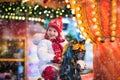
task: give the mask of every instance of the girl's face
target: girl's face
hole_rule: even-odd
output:
[[[56,39],[56,38],[58,35],[58,33],[56,29],[52,27],[49,27],[47,31],[47,34],[50,40],[52,39]]]

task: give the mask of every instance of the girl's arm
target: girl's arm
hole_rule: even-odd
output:
[[[53,61],[54,55],[55,57],[54,52],[52,48],[52,43],[50,41],[46,40],[42,40],[39,44],[38,47],[38,51],[37,49],[38,53],[38,56],[41,61],[46,62],[51,62],[52,59]]]

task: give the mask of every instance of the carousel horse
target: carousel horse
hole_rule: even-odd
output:
[[[80,77],[82,68],[81,66],[86,66],[84,65],[86,64],[82,65],[77,62],[82,59],[83,59],[84,55],[82,54],[85,54],[85,49],[81,48],[81,45],[85,43],[84,42],[78,41],[76,40],[78,39],[74,39],[74,40],[69,42],[66,47],[65,49],[67,49],[63,51],[63,61],[61,65],[60,76],[61,80],[81,80],[81,75]]]

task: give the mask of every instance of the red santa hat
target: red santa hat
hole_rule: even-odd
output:
[[[62,22],[62,17],[58,17],[60,18],[56,18],[50,21],[48,25],[48,29],[50,27],[54,27],[58,32],[58,33],[62,32],[63,23]]]

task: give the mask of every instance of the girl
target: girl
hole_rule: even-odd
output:
[[[61,43],[63,43],[65,41],[62,37],[61,34],[63,25],[62,24],[62,18],[58,18],[51,20],[46,31],[45,35],[41,34],[35,34],[33,38],[33,43],[37,45],[37,47],[38,57],[40,62],[39,63],[39,69],[42,76],[45,80],[55,80],[57,77],[57,72],[59,69],[59,65],[61,64],[62,56],[63,47]]]

